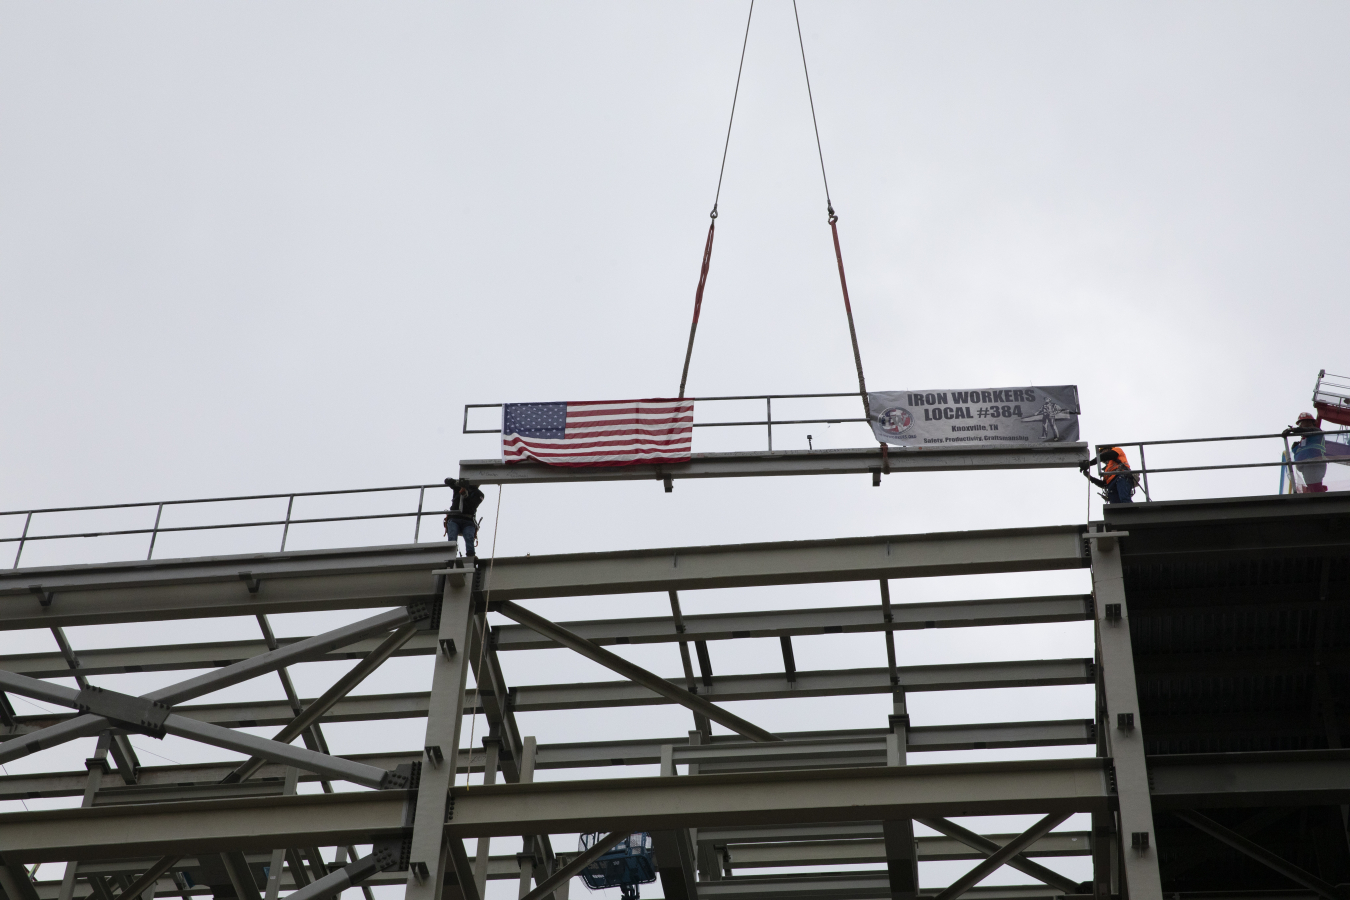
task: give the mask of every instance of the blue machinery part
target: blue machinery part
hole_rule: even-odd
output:
[[[655,882],[657,877],[653,856],[653,843],[649,833],[642,832],[633,834],[610,850],[581,872],[581,876],[591,890],[619,886],[624,900],[639,900],[638,885]],[[584,852],[605,836],[602,832],[581,834],[579,841],[579,850]]]

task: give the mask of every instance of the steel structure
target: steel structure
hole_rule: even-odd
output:
[[[1055,527],[501,558],[490,567],[440,543],[20,569],[0,573],[0,628],[50,630],[59,649],[0,657],[0,690],[64,710],[23,716],[0,694],[0,762],[14,761],[82,737],[93,746],[84,771],[39,771],[0,777],[0,799],[81,798],[78,807],[0,813],[0,887],[10,900],[211,896],[244,900],[327,897],[347,887],[400,886],[408,900],[482,900],[489,881],[511,880],[518,897],[566,899],[580,861],[552,840],[563,833],[651,831],[665,898],[985,898],[1342,897],[1350,877],[1350,750],[1344,749],[1350,621],[1350,496],[1324,494],[1109,505],[1103,522]],[[909,666],[895,655],[894,631],[1092,621],[1095,657]],[[913,726],[906,699],[917,692],[1093,684],[1091,719]],[[682,704],[694,730],[666,737],[549,744],[523,733],[518,713]],[[719,706],[725,701],[861,695],[890,696],[887,721],[848,731],[771,733]],[[1090,569],[1091,594],[892,603],[891,587],[906,578]],[[256,615],[261,639],[82,651],[65,636],[68,626]],[[874,584],[874,604],[683,616],[680,591],[838,582]],[[615,670],[615,681],[511,686],[500,656],[562,646]],[[341,757],[328,752],[324,724],[425,719],[425,741],[400,752]],[[888,653],[872,667],[798,670],[793,642],[841,632],[880,632]],[[571,622],[566,598],[645,592],[669,596],[671,616]],[[139,760],[127,735],[177,734],[249,759],[153,767]],[[757,674],[715,675],[710,649],[766,637],[780,641],[782,668]],[[429,658],[431,681],[406,694],[350,694],[379,664],[396,655]],[[309,638],[276,639],[266,617],[280,612],[363,610],[358,622]],[[1078,757],[924,764],[926,751],[1076,746]],[[295,665],[345,659],[356,665],[318,698],[300,698],[287,671]],[[281,678],[285,700],[204,703],[215,690],[261,676]],[[715,462],[741,474],[803,474],[799,457],[747,453]],[[643,667],[641,648],[619,658],[606,646],[677,644],[684,668],[673,680]],[[182,672],[172,685],[138,697],[87,681],[143,671]],[[1035,819],[1022,833],[978,835],[953,818],[1018,814]],[[922,860],[968,860],[967,873],[945,887],[919,887]],[[482,713],[490,724],[480,746],[465,747],[464,716]],[[1022,873],[1024,886],[979,886],[983,877],[1006,865]],[[1055,858],[1087,857],[1091,878],[1066,878]],[[67,861],[62,881],[34,881],[31,867]],[[536,771],[584,769],[602,777],[535,779]],[[492,838],[521,839],[523,852],[492,855]],[[1072,465],[1087,455],[1081,446],[1049,464]],[[239,729],[280,726],[274,741]],[[633,777],[631,766],[658,766],[659,774]],[[489,627],[488,610],[516,621]],[[862,450],[849,472],[871,468]],[[713,735],[711,720],[738,733]],[[485,783],[466,790],[469,771]]]

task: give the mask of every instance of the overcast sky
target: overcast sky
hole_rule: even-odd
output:
[[[495,436],[459,434],[463,403],[671,396],[676,392],[745,24],[745,3],[0,3],[0,507],[6,509],[437,482],[462,459],[496,456]],[[1342,3],[802,3],[802,28],[868,384],[873,390],[1078,384],[1084,439],[1095,442],[1275,432],[1306,408],[1318,369],[1350,373],[1347,357],[1349,7]],[[750,34],[689,394],[696,396],[853,390],[856,386],[790,3],[759,0]],[[1090,499],[1076,471],[891,476],[879,490],[864,477],[697,483],[515,488],[503,494],[497,553],[518,554],[1083,522]],[[1091,654],[1087,631],[1042,627],[1010,650],[1004,635],[905,644],[908,661]],[[998,697],[917,701],[916,724],[1092,714],[1082,691],[1007,707]],[[685,611],[874,602],[863,586],[689,595]],[[741,709],[774,729],[883,726],[884,698],[798,709]],[[1082,573],[904,586],[908,600],[1087,589]],[[682,713],[651,710],[598,723],[536,718],[541,741],[624,733],[677,734],[689,727]],[[1158,476],[1155,497],[1274,492],[1279,477],[1268,469],[1206,477]],[[799,641],[798,665],[884,664],[879,638]],[[555,619],[662,613],[662,596],[541,603]],[[776,433],[779,449],[871,443],[854,425]],[[508,662],[520,682],[608,677],[586,663],[561,657],[545,665]],[[271,532],[166,545],[161,555],[275,549]],[[712,648],[717,672],[775,669],[777,642],[740,653]],[[24,551],[32,565],[144,551],[55,543]],[[255,635],[253,622],[164,625],[159,640]],[[759,449],[762,432],[703,429],[694,450]],[[143,629],[74,629],[83,645],[150,641]],[[424,668],[398,662],[405,681],[372,679],[369,690],[416,690]],[[404,524],[344,536],[351,544],[406,541]],[[1202,459],[1271,460],[1265,449],[1200,451]],[[386,736],[349,735],[339,750],[385,747]],[[277,628],[296,634],[328,623],[283,616]],[[673,676],[675,656],[633,656]],[[420,724],[409,724],[391,746],[418,746]],[[324,546],[330,534],[310,531],[291,546]]]

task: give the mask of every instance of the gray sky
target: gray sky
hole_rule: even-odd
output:
[[[462,459],[496,456],[494,438],[458,434],[462,403],[674,395],[744,29],[745,4],[164,3],[51,4],[0,2],[0,331],[1,505],[4,509],[439,481]],[[1089,442],[1278,431],[1306,407],[1318,368],[1350,373],[1345,347],[1349,56],[1344,52],[1350,8],[1338,3],[801,3],[802,24],[868,383],[874,390],[1077,383]],[[790,3],[761,0],[751,32],[689,392],[695,396],[849,390],[855,384]],[[503,496],[498,553],[517,554],[1082,522],[1089,498],[1077,472],[891,476],[878,491],[865,477],[701,483],[515,488]],[[1035,628],[1011,651],[996,635],[901,643],[910,661],[1090,654],[1090,634],[1068,628]],[[949,696],[916,702],[916,723],[1090,715],[1084,694],[1026,700]],[[743,711],[772,728],[881,725],[886,703],[877,699]],[[689,596],[686,611],[872,602],[863,586]],[[1082,573],[903,586],[909,600],[1086,589]],[[685,730],[683,713],[646,711],[583,726],[538,716],[541,741]],[[1275,472],[1158,479],[1159,498],[1274,491]],[[799,666],[827,666],[853,652],[879,666],[880,637],[799,642]],[[663,597],[555,602],[553,618],[661,613]],[[863,445],[864,433],[820,426],[780,432],[778,447]],[[561,657],[512,672],[520,682],[606,677],[587,663]],[[253,634],[250,621],[164,625],[162,640]],[[340,750],[416,744],[419,725],[374,736],[344,732]],[[713,661],[719,673],[778,666],[775,643]],[[701,431],[694,449],[758,449],[761,434]],[[143,628],[80,630],[82,645],[147,641]],[[71,545],[33,550],[32,563],[94,558],[104,550]],[[273,549],[271,533],[211,545],[211,551]],[[407,540],[401,532],[345,533],[353,544]],[[672,675],[679,663],[654,651],[634,658]],[[1271,460],[1229,447],[1199,457]],[[285,616],[291,634],[328,624]],[[292,546],[321,546],[332,537],[315,531]],[[184,540],[162,555],[207,551]],[[316,666],[315,692],[335,673]]]

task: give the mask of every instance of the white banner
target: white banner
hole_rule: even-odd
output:
[[[1079,440],[1078,415],[1079,409],[1076,385],[960,390],[893,391],[868,393],[868,401],[874,433],[879,441],[903,446],[957,446],[986,447],[1055,442],[1075,442]]]

